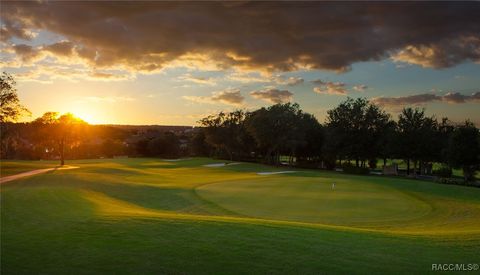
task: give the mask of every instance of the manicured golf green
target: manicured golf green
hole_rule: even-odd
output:
[[[436,184],[423,181],[372,176],[354,176],[322,171],[288,169],[296,173],[260,175],[256,172],[281,171],[286,169],[246,163],[221,167],[206,167],[202,165],[222,162],[209,159],[192,159],[177,161],[166,161],[158,159],[106,159],[102,160],[68,161],[78,169],[54,171],[5,183],[1,187],[1,274],[72,274],[85,273],[148,274],[171,273],[201,274],[330,273],[382,273],[393,272],[421,274],[431,272],[432,263],[480,263],[480,188]],[[18,162],[2,162],[2,174],[13,174]],[[39,167],[33,161],[30,167]]]

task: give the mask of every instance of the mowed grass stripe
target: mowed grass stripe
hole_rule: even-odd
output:
[[[201,167],[206,163],[215,163],[219,160],[197,159],[171,163],[153,159],[127,159],[129,160],[76,161],[69,164],[81,167],[74,170],[58,171],[12,182],[2,187],[1,195],[2,211],[2,273],[8,274],[123,273],[206,273],[238,274],[253,273],[298,273],[341,272],[345,273],[430,272],[431,263],[450,261],[476,261],[480,244],[478,213],[479,198],[477,189],[442,185],[416,181],[373,177],[358,177],[326,172],[304,170],[300,173],[259,177],[255,172],[278,170],[260,165],[246,164],[216,168]],[[383,194],[422,202],[431,208],[426,215],[410,216],[407,221],[390,220],[373,215],[378,221],[377,227],[363,224],[315,223],[308,221],[290,221],[281,217],[246,217],[227,210],[224,202],[207,203],[201,190],[217,186],[225,193],[228,188],[244,188],[255,183],[261,192],[253,197],[262,200],[281,197],[293,212],[284,214],[302,213],[303,209],[317,209],[327,189],[323,190],[316,184],[329,183],[333,178],[342,184],[357,184],[359,189],[353,189],[343,195],[350,197],[357,192],[371,199]],[[298,204],[288,202],[288,192],[294,192],[298,186],[298,194],[311,200],[297,209],[291,209]],[[332,196],[325,199],[347,209],[344,200]],[[284,185],[276,194],[265,191]],[[232,189],[232,201],[241,193]],[[266,213],[267,209],[257,209]]]
[[[354,180],[349,176],[338,174],[336,178],[336,188],[332,191],[330,183],[332,179],[329,175],[323,178],[318,171],[316,176],[284,175],[258,176],[245,169],[233,170],[202,168],[203,161],[193,159],[176,164],[169,162],[162,172],[158,173],[158,166],[164,167],[165,162],[149,160],[138,167],[126,165],[125,161],[97,164],[85,163],[79,173],[60,173],[53,175],[56,179],[52,183],[61,182],[61,186],[79,187],[102,193],[115,199],[126,201],[143,208],[179,213],[202,215],[250,217],[265,220],[291,221],[303,224],[316,223],[322,226],[339,226],[343,228],[358,228],[412,234],[434,234],[477,233],[479,228],[478,222],[479,204],[417,192],[396,189],[394,185],[385,183],[393,180],[387,178],[383,184],[374,181],[370,182],[368,177],[358,177]],[[254,172],[259,169],[254,165]],[[431,184],[422,182],[416,184]],[[145,166],[150,168],[139,168]]]

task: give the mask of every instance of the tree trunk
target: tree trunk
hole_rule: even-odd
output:
[[[5,158],[8,159],[9,159],[9,145],[10,139],[8,136],[5,140]]]
[[[463,168],[464,180],[467,182],[473,180],[474,176],[475,170],[473,170],[470,166],[466,165],[465,165],[461,168]]]
[[[407,159],[407,175],[411,174],[410,173],[410,159]]]
[[[64,160],[64,143],[65,143],[63,139],[62,139],[60,143],[60,152],[61,166],[64,166],[65,161]]]
[[[383,165],[385,168],[386,164],[387,159],[385,158],[383,158]]]
[[[273,151],[272,149],[268,149],[265,156],[265,159],[267,163],[271,164],[273,163],[273,159],[272,155]]]
[[[357,157],[355,161],[356,161],[356,167],[359,167],[359,160]]]
[[[416,178],[417,174],[417,160],[415,160],[413,161],[414,165],[414,168],[413,173]]]

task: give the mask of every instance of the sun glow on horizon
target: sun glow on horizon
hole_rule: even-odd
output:
[[[86,106],[75,105],[70,108],[68,108],[68,112],[72,113],[74,116],[88,123],[89,124],[106,124],[106,120],[104,116],[95,108],[93,108]]]
[[[80,119],[88,123],[89,124],[100,124],[98,120],[94,117],[88,114],[79,114],[75,112],[73,113],[72,113],[75,117]]]

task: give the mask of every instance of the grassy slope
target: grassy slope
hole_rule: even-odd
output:
[[[479,219],[473,219],[477,214],[454,203],[467,203],[472,207],[480,205],[479,189],[439,185],[411,180],[383,182],[381,178],[349,176],[322,172],[309,172],[269,177],[274,182],[298,182],[333,177],[338,181],[366,184],[375,191],[382,184],[401,193],[410,192],[429,203],[438,198],[443,198],[432,209],[428,222],[446,223],[450,220],[449,235],[438,232],[417,235],[365,232],[349,228],[318,226],[245,218],[220,202],[211,202],[212,197],[201,193],[202,189],[223,184],[206,185],[215,182],[247,183],[259,178],[253,171],[276,170],[270,167],[248,164],[218,168],[202,168],[201,164],[217,161],[198,159],[181,162],[164,162],[152,159],[128,159],[124,160],[82,161],[71,163],[82,168],[75,170],[57,171],[9,183],[3,186],[1,194],[2,212],[2,259],[1,264],[2,274],[57,273],[216,273],[312,273],[325,272],[364,273],[370,270],[377,273],[394,272],[407,272],[424,273],[429,271],[432,263],[479,263],[479,234],[460,233],[462,222],[480,230]],[[444,213],[446,207],[453,207],[466,211]],[[260,199],[268,198],[268,193],[259,194]],[[455,227],[454,219],[461,221],[460,226]]]

